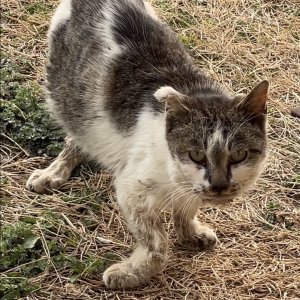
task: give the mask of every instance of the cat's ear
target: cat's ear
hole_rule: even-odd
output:
[[[177,91],[173,88],[169,86],[165,86],[160,88],[154,93],[154,97],[160,102],[166,104],[166,109],[168,113],[175,113],[181,111],[185,111],[190,110],[185,106],[184,101],[186,97],[186,96],[181,93]]]
[[[254,88],[247,96],[243,94],[239,94],[235,97],[234,102],[237,103],[237,108],[244,111],[244,112],[248,114],[257,115],[266,114],[267,110],[266,102],[267,102],[269,86],[269,81],[265,80],[260,83],[254,87]]]

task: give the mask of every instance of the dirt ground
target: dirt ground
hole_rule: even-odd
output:
[[[220,242],[213,252],[202,252],[178,247],[169,214],[165,213],[166,226],[171,242],[170,257],[166,269],[146,286],[130,292],[108,290],[104,287],[101,276],[104,269],[115,261],[128,257],[135,243],[127,228],[116,203],[110,174],[93,165],[84,164],[76,170],[73,177],[61,190],[49,195],[39,195],[25,190],[25,182],[33,169],[46,167],[51,160],[52,150],[61,145],[62,137],[46,125],[48,118],[42,108],[43,95],[40,87],[43,81],[43,70],[46,54],[46,34],[50,17],[58,2],[51,0],[1,0],[1,7],[1,77],[1,180],[0,299],[123,299],[290,299],[300,299],[300,119],[290,115],[290,109],[300,105],[300,1],[250,0],[153,0],[152,2],[160,17],[174,29],[185,44],[198,65],[233,92],[247,92],[261,80],[267,78],[271,84],[268,113],[269,157],[263,174],[252,191],[229,206],[220,208],[206,208],[199,212],[201,220],[216,229]],[[45,145],[44,140],[52,144],[51,152]]]

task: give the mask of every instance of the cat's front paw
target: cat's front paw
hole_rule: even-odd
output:
[[[128,262],[124,262],[115,264],[111,266],[104,272],[103,276],[103,280],[105,284],[108,288],[116,290],[121,289],[130,289],[135,288],[139,286],[145,282],[141,280],[142,278],[136,274]]]
[[[63,169],[53,168],[47,167],[49,168],[34,171],[29,178],[26,184],[26,188],[31,191],[42,194],[45,193],[49,192],[52,190],[57,189],[63,184],[67,181],[70,175],[67,169]]]
[[[205,226],[200,223],[196,221],[192,223],[192,227],[189,233],[189,235],[180,236],[179,239],[179,243],[184,246],[187,246],[196,247],[202,250],[213,250],[217,244],[218,240],[216,233],[211,229],[209,227]]]
[[[200,225],[198,225],[196,229],[195,235],[193,237],[196,241],[201,249],[206,250],[213,250],[215,247],[218,241],[217,235],[216,234],[213,230],[206,226]]]

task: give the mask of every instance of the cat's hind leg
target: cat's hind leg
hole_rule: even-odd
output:
[[[26,188],[31,191],[38,193],[44,193],[49,192],[54,189],[58,189],[61,185],[68,181],[74,168],[80,164],[83,159],[83,155],[80,151],[74,144],[71,138],[66,138],[66,143],[65,147],[55,160],[45,169],[35,170],[31,175],[28,180],[26,184]]]
[[[176,201],[173,205],[173,210],[174,226],[178,236],[179,243],[184,246],[188,246],[200,248],[202,250],[210,250],[214,249],[215,245],[217,244],[218,240],[216,233],[210,228],[199,221],[196,215],[199,208],[198,199],[189,199],[189,202],[180,201]]]
[[[155,275],[161,271],[165,265],[167,253],[167,240],[162,223],[160,212],[152,209],[151,208],[151,202],[155,200],[155,196],[150,193],[143,183],[137,182],[130,184],[121,184],[118,181],[116,184],[118,201],[122,211],[126,218],[129,228],[136,238],[138,243],[137,247],[130,257],[122,262],[110,266],[103,274],[103,279],[107,287],[114,289],[131,289],[147,283],[153,275]]]

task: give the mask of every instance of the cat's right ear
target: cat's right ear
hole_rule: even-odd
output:
[[[267,110],[266,105],[267,99],[268,97],[269,83],[266,79],[260,83],[254,87],[254,88],[247,96],[243,94],[240,94],[235,97],[234,101],[237,105],[236,107],[241,110],[248,114],[255,115],[261,115],[266,114]]]
[[[154,97],[160,102],[166,104],[166,107],[167,113],[176,113],[182,111],[189,111],[189,110],[185,105],[184,103],[186,96],[177,91],[173,88],[169,86],[165,86],[160,88],[154,93]]]

